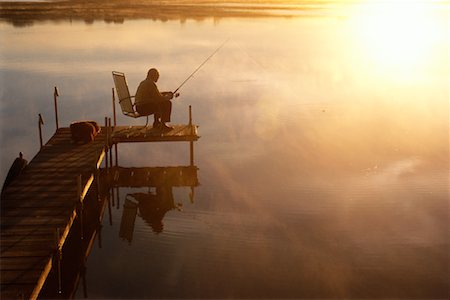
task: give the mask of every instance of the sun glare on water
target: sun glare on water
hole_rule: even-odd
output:
[[[389,72],[400,72],[404,75],[421,67],[428,63],[432,56],[437,43],[441,38],[446,36],[446,22],[442,15],[442,10],[445,6],[438,7],[435,1],[368,1],[356,7],[353,14],[352,25],[356,33],[357,38],[367,56],[378,66]]]

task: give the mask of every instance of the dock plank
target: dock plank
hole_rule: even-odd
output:
[[[16,271],[32,269],[37,270],[42,270],[46,263],[47,256],[43,256],[41,257],[12,257],[2,258],[0,263],[1,271]]]

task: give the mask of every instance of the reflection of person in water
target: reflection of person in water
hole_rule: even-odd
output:
[[[180,209],[180,204],[175,204],[171,186],[165,185],[156,187],[156,194],[148,193],[134,193],[129,195],[138,201],[139,214],[146,223],[151,226],[151,227],[155,233],[160,233],[163,229],[163,224],[162,220],[167,212],[175,208]]]
[[[148,71],[146,79],[141,82],[135,95],[136,107],[137,112],[141,115],[147,115],[154,114],[154,120],[153,127],[163,129],[171,129],[173,128],[165,124],[165,123],[170,121],[172,106],[171,100],[174,96],[172,92],[166,92],[160,93],[156,84],[159,78],[159,73],[157,69],[153,68]]]

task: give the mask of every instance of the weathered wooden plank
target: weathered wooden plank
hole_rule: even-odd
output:
[[[190,135],[191,136],[170,136],[148,137],[144,137],[142,136],[126,138],[117,137],[113,138],[113,142],[116,143],[125,143],[146,142],[181,142],[186,141],[184,142],[193,141],[197,141],[199,137]]]
[[[71,175],[70,169],[65,172],[51,172],[47,170],[43,170],[43,172],[30,172],[21,174],[19,178],[21,179],[14,184],[21,184],[22,181],[29,181],[34,182],[38,180],[52,180],[56,182],[60,180],[74,180],[69,177],[67,177]]]
[[[18,193],[14,194],[8,194],[1,202],[1,207],[6,209],[26,207],[70,207],[74,202],[78,200],[77,194],[73,192],[51,192],[53,193],[45,192],[47,193],[42,193],[35,196],[31,194],[22,194]]]
[[[45,234],[41,233],[33,233],[12,235],[13,234],[5,235],[1,235],[0,238],[1,243],[5,244],[1,246],[3,247],[10,247],[16,243],[20,243],[22,241],[30,242],[34,241],[51,242],[56,243],[56,229],[54,229]]]
[[[8,270],[2,271],[2,281],[4,284],[15,283],[19,282],[22,284],[31,284],[36,283],[39,279],[41,275],[43,270],[40,270],[33,269],[29,270]]]
[[[40,206],[36,208],[24,207],[13,207],[9,209],[2,211],[1,216],[2,218],[11,217],[30,217],[55,216],[59,216],[68,215],[68,211],[67,206],[59,207],[44,207]]]
[[[72,185],[72,187],[75,181],[76,183],[76,177],[68,179],[67,180],[67,176],[65,177],[61,176],[57,177],[49,177],[41,175],[42,176],[34,176],[30,179],[31,176],[26,177],[26,176],[21,177],[20,181],[17,181],[14,185],[10,185],[16,188],[18,187],[37,186],[43,186],[50,185],[54,186],[56,182],[59,185],[68,186]]]
[[[15,193],[21,193],[21,194],[41,192],[49,193],[58,192],[71,192],[76,193],[77,189],[74,185],[75,182],[71,184],[63,185],[57,185],[57,183],[48,182],[48,183],[42,186],[28,185],[16,185],[8,187],[8,195]]]
[[[41,169],[37,168],[35,169],[31,169],[25,170],[27,171],[23,173],[10,185],[18,184],[21,180],[22,177],[26,178],[28,174],[29,175],[47,175],[51,176],[54,175],[56,179],[57,178],[61,176],[65,176],[67,178],[73,178],[76,176],[80,175],[80,174],[84,176],[88,173],[91,173],[96,169],[92,168],[75,168],[75,167],[68,169],[70,168],[58,167],[47,167],[49,168]]]
[[[18,228],[13,228],[6,231],[1,231],[0,235],[2,239],[3,238],[6,238],[10,236],[20,237],[27,236],[38,236],[40,235],[45,236],[54,235],[55,233],[56,227],[38,227],[32,228],[20,227],[16,227]]]
[[[9,257],[3,258],[0,262],[0,268],[2,272],[8,270],[12,271],[27,270],[42,270],[45,265],[47,264],[48,260],[48,256],[41,257]]]
[[[0,266],[2,272],[7,271],[33,270],[43,270],[44,266],[47,264],[48,256],[40,256],[36,257],[6,257],[1,259]]]
[[[63,171],[69,169],[75,169],[73,170],[80,169],[81,172],[83,169],[88,170],[91,168],[91,164],[96,160],[93,159],[89,160],[88,158],[84,158],[81,163],[79,158],[79,160],[74,162],[70,161],[66,162],[62,161],[63,162],[52,162],[46,161],[42,162],[30,163],[25,169],[23,174],[36,170],[54,169],[58,169],[55,171]]]
[[[69,173],[70,169],[63,173],[64,177],[62,175],[55,172],[51,172],[48,170],[29,172],[23,174],[7,187],[5,191],[5,195],[7,195],[13,191],[20,189],[21,193],[25,192],[24,188],[38,186],[43,188],[47,188],[48,191],[57,190],[62,190],[54,186],[70,186],[73,190],[73,186],[77,181],[78,176],[82,174],[82,184],[86,184],[89,180],[94,170],[86,171],[81,172],[83,173],[74,172],[70,172]],[[49,177],[45,177],[48,173]],[[48,187],[49,184],[52,187]]]
[[[7,257],[36,257],[49,256],[53,254],[54,248],[52,248],[48,245],[39,248],[35,247],[19,248],[21,247],[14,247],[2,249],[1,256],[0,260],[1,259],[3,259]]]
[[[54,218],[53,218],[23,219],[18,220],[9,218],[2,219],[0,225],[0,230],[7,230],[11,228],[24,227],[33,228],[37,226],[44,227],[64,227],[67,218]]]
[[[151,128],[147,129],[140,127],[116,127],[113,132],[113,136],[112,138],[114,143],[129,142],[148,142],[171,141],[194,141],[198,139],[196,132],[196,125],[171,125],[175,128],[169,131],[163,131],[156,129]]]
[[[1,299],[3,300],[7,300],[12,299],[10,300],[25,299],[29,299],[31,294],[33,293],[34,288],[35,284],[22,284],[19,283],[15,284],[2,284],[0,288],[1,292]]]
[[[36,216],[32,215],[24,216],[8,216],[2,215],[0,222],[1,225],[9,225],[16,224],[21,226],[23,225],[34,224],[38,224],[47,222],[49,224],[53,224],[53,223],[57,224],[61,222],[64,222],[70,215],[68,210],[64,215],[60,214],[61,215],[42,215]]]
[[[43,244],[55,244],[56,246],[56,242],[55,238],[47,237],[32,238],[30,237],[22,239],[13,239],[12,237],[9,239],[3,239],[1,240],[2,244],[2,249],[7,249],[11,247],[15,247],[20,244],[21,246],[28,247],[35,247],[39,246]]]

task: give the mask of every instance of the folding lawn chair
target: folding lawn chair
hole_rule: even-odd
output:
[[[124,115],[134,118],[138,118],[143,116],[147,116],[146,126],[148,125],[148,116],[152,114],[146,115],[140,115],[135,109],[135,103],[133,103],[132,98],[135,98],[135,96],[130,96],[130,95],[126,79],[124,73],[113,71],[112,73],[115,86],[117,94],[119,99],[119,103],[122,111]]]

